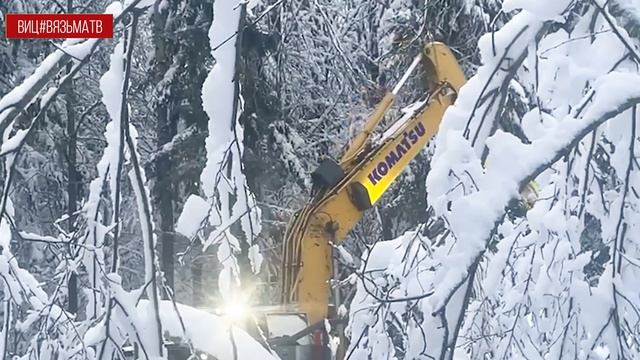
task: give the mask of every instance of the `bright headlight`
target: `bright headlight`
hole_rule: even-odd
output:
[[[251,314],[251,309],[246,303],[242,302],[230,302],[216,309],[216,314],[220,316],[224,317],[233,322],[240,322],[248,318]]]

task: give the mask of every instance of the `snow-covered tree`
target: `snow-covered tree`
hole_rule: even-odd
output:
[[[33,71],[8,77],[7,93],[0,98],[0,118],[3,191],[0,200],[0,225],[2,292],[2,326],[0,330],[0,352],[3,358],[38,359],[123,359],[127,358],[160,359],[169,355],[165,345],[177,339],[195,355],[202,351],[219,358],[271,358],[270,353],[255,342],[244,332],[220,317],[174,302],[160,268],[156,252],[157,234],[153,218],[158,209],[151,196],[144,166],[158,153],[174,150],[166,147],[144,151],[146,126],[153,128],[154,122],[145,117],[145,92],[151,77],[140,73],[143,56],[139,53],[149,46],[149,31],[145,26],[146,14],[153,9],[154,1],[133,0],[111,2],[105,12],[114,14],[115,32],[114,47],[105,46],[110,41],[98,39],[74,39],[50,45],[51,49],[36,53],[44,59],[33,59]],[[74,184],[84,192],[81,209],[65,215],[64,204],[73,198],[64,196],[63,183],[74,183],[74,178],[64,176],[65,168],[59,166],[66,154],[65,141],[72,136],[77,136],[81,169],[86,169],[86,183]],[[78,277],[80,310],[66,311],[72,295],[69,280]],[[70,121],[69,105],[79,112],[74,134],[64,133],[64,125]],[[43,169],[56,174],[54,186],[33,181],[31,175],[41,176]],[[33,256],[16,256],[14,250],[22,250],[30,244],[36,244]],[[44,196],[55,200],[58,206],[41,209]],[[48,209],[52,220],[47,223],[36,215]],[[208,63],[202,62],[194,72],[205,72]],[[16,2],[11,10],[36,11],[19,8],[24,2]],[[69,97],[71,79],[78,88],[72,87],[75,98]],[[210,334],[220,334],[219,338],[212,340]],[[72,227],[63,226],[63,222],[73,223]],[[106,10],[95,3],[99,12]],[[106,56],[106,69],[101,65]],[[164,294],[169,300],[160,300]]]
[[[351,358],[498,359],[560,359],[566,357],[585,359],[626,359],[639,357],[640,289],[634,283],[638,272],[637,203],[637,105],[640,101],[637,40],[631,38],[602,1],[505,1],[501,10],[512,18],[497,31],[485,34],[478,43],[482,64],[463,87],[454,106],[447,111],[437,136],[435,154],[427,181],[429,204],[446,225],[437,237],[428,238],[426,225],[389,242],[380,243],[371,249],[359,274],[358,290],[350,309]],[[516,212],[522,191],[529,185],[538,189],[534,206],[523,215]]]
[[[220,317],[176,302],[215,306],[220,300],[270,303],[276,297],[281,238],[290,215],[305,202],[311,189],[310,172],[324,156],[338,157],[373,108],[427,40],[445,41],[457,56],[470,79],[443,120],[437,139],[414,162],[335,254],[342,265],[336,280],[349,301],[349,359],[561,359],[631,359],[640,357],[640,289],[634,281],[640,267],[638,130],[640,5],[634,0],[468,0],[294,1],[168,0],[28,1],[0,2],[0,12],[114,12],[116,28],[114,40],[16,41],[0,38],[0,176],[3,185],[0,197],[0,354],[7,359],[124,359],[130,350],[138,359],[166,358],[166,342],[179,341],[195,354],[202,350],[221,359],[272,358],[272,352]],[[408,104],[425,95],[420,73],[409,81],[397,103]],[[260,281],[246,281],[262,268],[267,289],[253,289]],[[398,118],[398,108],[391,110],[384,125]]]
[[[209,119],[209,135],[206,141],[207,162],[200,177],[205,198],[192,194],[187,201],[178,223],[178,230],[187,236],[200,239],[205,249],[212,245],[217,248],[217,257],[222,267],[218,279],[219,291],[224,301],[240,301],[241,296],[241,274],[241,269],[239,255],[244,252],[244,262],[249,261],[250,267],[244,271],[258,273],[262,260],[259,248],[255,241],[257,235],[260,231],[260,209],[256,206],[254,195],[247,186],[242,159],[244,148],[243,128],[237,119],[243,110],[236,70],[238,47],[238,39],[234,35],[244,23],[246,4],[231,1],[214,3],[214,19],[209,32],[210,45],[215,63],[202,88],[202,102]]]

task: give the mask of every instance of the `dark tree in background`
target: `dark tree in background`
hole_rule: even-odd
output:
[[[156,121],[156,140],[158,152],[154,155],[152,166],[153,192],[158,211],[157,220],[162,257],[161,266],[169,287],[174,289],[174,280],[177,236],[174,227],[183,200],[189,193],[197,193],[200,172],[206,159],[203,150],[208,118],[203,111],[200,90],[211,63],[209,44],[207,33],[211,23],[212,5],[210,1],[200,0],[185,1],[173,0],[167,2],[167,6],[162,8],[154,7],[151,17],[153,36],[154,56],[150,58],[151,68],[152,104]],[[192,264],[194,277],[192,281],[194,303],[202,302],[201,281],[198,275],[200,262],[196,261]]]

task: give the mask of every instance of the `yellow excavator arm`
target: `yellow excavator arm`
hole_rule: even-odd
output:
[[[314,181],[321,188],[305,207],[295,214],[285,234],[282,273],[282,303],[289,309],[306,315],[308,324],[314,324],[325,319],[328,312],[330,296],[330,281],[332,274],[332,244],[339,244],[362,217],[365,211],[373,206],[410,162],[421,151],[436,132],[445,111],[454,101],[459,90],[465,81],[464,74],[449,48],[442,43],[434,42],[425,46],[423,53],[412,63],[412,68],[421,63],[425,70],[429,97],[414,108],[412,115],[406,116],[388,129],[376,143],[371,140],[375,129],[393,103],[396,95],[412,69],[405,75],[396,88],[385,96],[366,123],[362,132],[352,141],[339,162],[325,160],[313,174]]]

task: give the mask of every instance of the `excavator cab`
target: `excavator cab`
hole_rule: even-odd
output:
[[[314,172],[312,172],[311,176],[314,186],[320,189],[327,189],[337,185],[345,176],[345,172],[336,161],[330,158],[326,158],[321,161],[319,165]]]

